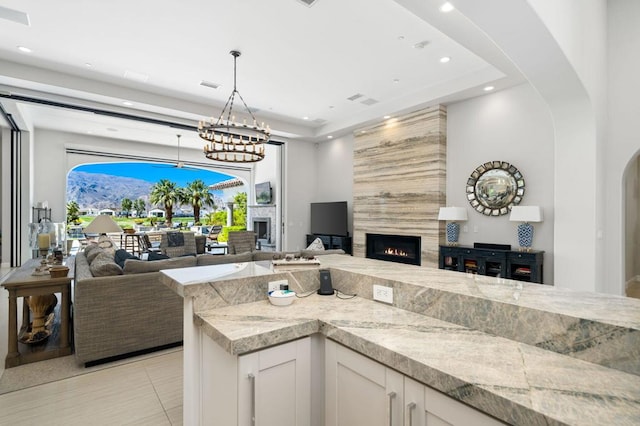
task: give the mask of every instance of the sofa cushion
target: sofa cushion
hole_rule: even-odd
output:
[[[114,260],[121,268],[124,268],[124,263],[126,259],[139,259],[138,257],[131,254],[125,250],[123,249],[119,249],[115,251]]]
[[[90,271],[94,277],[100,277],[109,276],[122,275],[123,271],[121,267],[115,262],[113,255],[105,251],[98,254],[90,265]]]
[[[312,243],[305,249],[308,250],[325,250],[324,244],[320,238],[316,238],[316,239],[312,241]]]
[[[345,251],[341,249],[330,249],[326,250],[301,250],[300,254],[301,256],[306,258],[315,256],[333,254],[345,254]]]
[[[131,274],[153,272],[157,272],[161,270],[180,268],[191,267],[196,266],[196,258],[193,256],[184,256],[186,257],[181,257],[166,259],[155,261],[147,261],[130,259],[126,259],[123,271],[126,274]]]
[[[197,256],[197,266],[214,265],[231,263],[250,262],[254,259],[251,252],[248,252],[239,254],[219,255],[215,255],[205,254]]]

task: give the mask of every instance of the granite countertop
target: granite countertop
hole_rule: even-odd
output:
[[[590,424],[640,425],[640,375],[629,373],[637,371],[637,338],[640,327],[640,301],[629,301],[621,297],[566,291],[539,285],[344,256],[321,256],[322,267],[330,268],[335,287],[346,293],[358,293],[358,297],[346,300],[313,294],[307,298],[298,298],[288,308],[270,305],[265,295],[267,282],[285,277],[299,294],[318,287],[317,270],[289,272],[273,270],[266,262],[165,271],[163,281],[180,294],[194,297],[196,309],[195,322],[208,335],[229,353],[239,355],[320,332],[325,336],[508,423],[529,425]],[[394,287],[394,306],[372,301],[372,283]],[[568,351],[557,341],[549,342],[548,334],[570,336],[581,349]],[[495,324],[519,324],[503,329]]]

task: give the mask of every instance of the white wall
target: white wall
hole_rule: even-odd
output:
[[[543,208],[544,222],[534,224],[534,234],[533,249],[545,250],[544,265],[544,284],[553,284],[554,200],[554,142],[553,125],[548,108],[534,89],[528,83],[519,86],[447,106],[447,205],[467,208],[469,220],[461,226],[460,244],[472,246],[474,242],[509,244],[515,249],[519,247],[516,230],[517,223],[509,221],[508,215],[496,217],[487,217],[473,210],[466,198],[466,182],[475,168],[486,162],[497,160],[509,162],[519,169],[525,180],[525,193],[521,205],[537,205]]]
[[[624,294],[625,270],[630,274],[633,268],[625,265],[625,253],[632,237],[631,231],[625,228],[625,181],[627,174],[635,169],[635,158],[640,152],[640,91],[640,54],[640,25],[640,2],[636,0],[609,0],[608,5],[608,105],[609,117],[605,158],[605,204],[607,208],[607,219],[605,231],[605,247],[604,254],[607,271],[605,291],[617,294]],[[640,251],[635,251],[636,261],[640,255]],[[629,175],[629,179],[633,180],[635,176]]]
[[[310,228],[310,203],[315,201],[318,176],[317,151],[315,144],[301,141],[290,141],[285,144],[285,168],[283,172],[284,190],[284,211],[285,235],[283,239],[283,250],[295,251],[306,247],[306,236]]]
[[[354,139],[353,135],[347,135],[345,136],[317,144],[317,167],[318,177],[316,198],[312,201],[317,202],[348,201],[348,227],[351,237],[353,234],[353,155]]]

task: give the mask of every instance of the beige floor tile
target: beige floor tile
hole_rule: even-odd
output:
[[[146,360],[106,369],[66,379],[0,395],[0,425],[126,425],[168,425],[173,424],[164,407],[170,407],[175,415],[180,411],[182,402],[181,351],[177,354],[168,354],[168,360],[157,359],[145,366]],[[175,376],[179,370],[179,377]]]
[[[173,408],[174,409],[167,410],[167,414],[171,422],[171,426],[182,426],[183,424],[183,409],[182,404],[181,406]]]

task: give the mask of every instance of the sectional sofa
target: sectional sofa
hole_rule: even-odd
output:
[[[183,318],[182,299],[159,281],[160,270],[272,259],[285,253],[255,251],[237,254],[221,255],[204,254],[183,256],[153,261],[130,259],[125,260],[122,267],[115,262],[114,251],[104,247],[100,251],[92,247],[75,255],[75,279],[73,299],[73,331],[76,362],[89,366],[102,362],[181,344],[183,337]],[[324,251],[304,250],[295,255],[310,256],[345,252],[339,250],[328,250]]]

